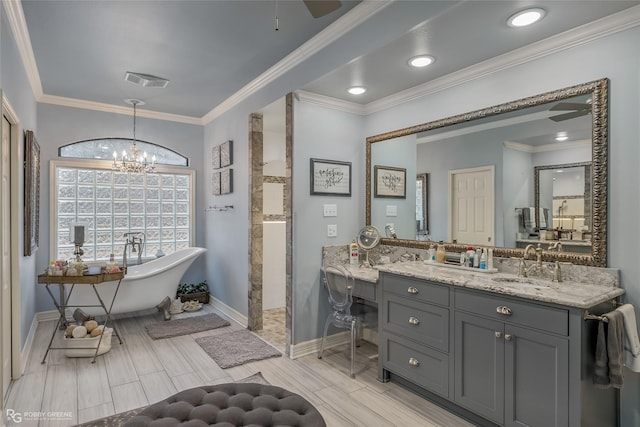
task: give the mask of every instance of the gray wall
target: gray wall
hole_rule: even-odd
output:
[[[44,270],[51,258],[49,254],[50,234],[50,161],[58,159],[58,148],[63,145],[81,140],[111,137],[132,138],[132,116],[44,104],[38,104],[37,112],[38,118],[38,130],[36,134],[41,148],[41,198],[40,249],[36,255],[36,271]],[[169,148],[189,158],[189,167],[196,170],[195,236],[195,246],[205,246],[204,227],[205,206],[200,195],[204,192],[203,147],[203,127],[199,126],[137,117],[136,122],[136,134],[137,138]],[[204,268],[204,257],[199,257],[185,274],[184,281],[199,282],[207,278]],[[46,291],[39,286],[36,302],[36,311],[50,310],[54,308]],[[158,302],[163,296],[158,296]]]
[[[416,233],[416,169],[416,135],[411,135],[377,143],[372,146],[371,155],[372,159],[371,166],[371,196],[372,207],[371,211],[372,223],[385,237],[385,228],[387,223],[393,223],[396,231],[397,237],[403,239],[415,239]],[[406,168],[406,198],[381,198],[375,197],[375,175],[374,171],[376,165],[402,168]],[[397,206],[397,217],[386,216],[386,206]]]
[[[637,27],[517,66],[420,98],[397,107],[368,116],[366,122],[366,135],[373,135],[400,128],[490,106],[536,94],[606,77],[610,79],[609,117],[610,121],[608,216],[608,266],[621,269],[621,286],[627,291],[624,300],[640,308],[640,265],[637,261],[636,250],[640,227],[637,218],[640,196],[637,184],[640,179],[637,165],[640,158],[640,129],[637,116],[640,109],[640,73],[636,42],[640,39],[640,28]],[[637,404],[640,399],[640,376],[627,370],[625,374],[625,384],[621,392],[621,425],[640,425],[640,409]]]
[[[29,84],[12,35],[7,21],[4,7],[0,7],[0,88],[19,119],[19,134],[21,135],[19,143],[19,165],[11,165],[18,167],[24,160],[24,138],[22,137],[24,130],[34,130],[37,136],[36,109],[36,103]],[[20,311],[21,345],[24,346],[32,322],[37,311],[36,304],[35,273],[38,266],[36,261],[38,255],[43,250],[38,250],[35,255],[28,257],[22,257],[24,237],[23,228],[24,223],[22,215],[19,220],[12,224],[12,240],[17,239],[20,243],[19,258],[21,313]],[[24,188],[24,173],[19,173],[18,188]],[[24,202],[23,193],[19,192],[19,206],[23,206]],[[42,229],[40,235],[42,240]],[[45,217],[41,216],[40,221]]]
[[[534,176],[532,164],[532,154],[505,147],[503,149],[503,175],[502,179],[503,185],[503,204],[502,208],[504,227],[504,245],[507,247],[515,247],[516,234],[519,229],[520,219],[515,209],[530,206],[534,206]]]

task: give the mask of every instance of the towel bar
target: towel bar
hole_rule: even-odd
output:
[[[604,316],[590,314],[588,310],[586,311],[585,312],[583,318],[585,320],[598,320],[607,323],[608,321],[608,319]]]

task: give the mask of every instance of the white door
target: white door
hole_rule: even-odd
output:
[[[0,169],[0,228],[1,232],[0,239],[0,276],[2,292],[0,298],[1,305],[0,348],[1,359],[0,374],[2,385],[0,397],[0,402],[4,401],[7,393],[11,378],[11,320],[12,316],[11,309],[11,294],[10,245],[11,241],[10,208],[10,145],[11,125],[3,115],[2,126],[2,139]]]
[[[449,218],[450,230],[449,241],[455,241],[462,244],[493,246],[494,238],[494,165],[483,167],[449,171]]]

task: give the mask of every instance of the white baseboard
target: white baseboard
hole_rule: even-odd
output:
[[[245,327],[249,326],[248,325],[248,318],[244,315],[216,298],[210,294],[210,299],[209,304],[214,308],[232,320],[236,322]]]
[[[298,358],[319,352],[322,338],[318,338],[290,346],[290,358],[294,359]],[[348,344],[350,332],[346,331],[328,336],[325,342],[325,349],[327,349],[341,345]],[[377,331],[370,329],[363,329],[362,336],[363,340],[377,344],[378,340],[378,336]]]
[[[61,316],[57,310],[50,310],[52,311],[37,312],[34,317],[30,326],[27,338],[21,352],[20,369],[20,376],[23,374],[26,368],[27,362],[32,350],[34,340],[37,327],[40,322],[56,320]]]

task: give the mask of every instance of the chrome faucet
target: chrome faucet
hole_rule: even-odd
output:
[[[519,270],[519,276],[528,277],[528,274],[532,271],[541,271],[543,266],[542,263],[542,248],[539,242],[535,248],[532,244],[527,245],[525,249],[523,257],[521,260]],[[533,249],[536,257],[536,263],[531,265],[527,267],[525,261],[529,254]]]
[[[131,253],[138,253],[138,259],[137,261],[138,265],[142,263],[142,254],[146,237],[143,232],[129,232],[124,234],[125,240],[125,244],[123,254],[123,267],[127,269],[127,250],[128,246],[131,246]]]

